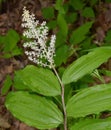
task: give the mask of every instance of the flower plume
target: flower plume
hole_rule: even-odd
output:
[[[28,59],[36,64],[37,64],[43,67],[47,67],[51,68],[55,66],[54,62],[55,50],[55,46],[56,36],[54,35],[51,36],[50,41],[48,37],[48,33],[49,31],[47,25],[46,27],[46,22],[44,21],[40,24],[38,20],[35,19],[35,15],[34,14],[30,14],[29,10],[26,9],[26,7],[23,8],[22,21],[22,27],[26,28],[25,29],[24,33],[23,31],[23,37],[24,35],[27,39],[28,37],[28,41],[23,44],[23,45],[25,49],[25,53],[28,57]]]

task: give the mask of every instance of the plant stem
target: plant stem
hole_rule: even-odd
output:
[[[67,130],[67,116],[65,103],[64,96],[64,85],[61,80],[59,76],[57,71],[56,70],[54,66],[53,69],[60,83],[62,91],[61,94],[62,103],[64,116],[64,130]]]

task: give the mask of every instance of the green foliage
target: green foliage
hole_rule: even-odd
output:
[[[72,126],[70,130],[95,130],[93,129],[98,130],[111,130],[111,118],[107,118],[109,119],[89,119],[83,120],[79,122],[73,126]]]
[[[111,40],[111,30],[109,30],[106,35],[105,40],[105,42],[110,44]]]
[[[43,16],[45,19],[49,19],[54,18],[54,8],[50,7],[46,7],[48,8],[43,8],[42,11]]]
[[[2,86],[1,94],[3,95],[7,94],[7,93],[9,90],[12,84],[12,81],[10,76],[8,75],[7,75],[5,80],[4,83],[3,88]]]
[[[92,39],[94,38],[90,37],[88,37],[81,43],[80,47],[81,46],[82,50],[82,54],[80,53],[78,53],[82,55],[86,52],[84,50],[95,48],[98,46],[95,44],[93,44]],[[83,52],[84,52],[84,53],[83,54]]]
[[[85,50],[87,48],[83,42],[88,38],[90,38],[92,41],[91,37],[89,37],[90,31],[91,26],[92,28],[93,21],[91,21],[84,23],[79,27],[78,28],[74,28],[74,32],[73,30],[72,32],[73,28],[70,30],[69,26],[72,26],[72,28],[74,24],[77,20],[78,16],[78,11],[80,8],[81,12],[81,17],[83,15],[88,18],[94,18],[95,14],[94,15],[93,9],[94,8],[85,6],[85,2],[80,0],[79,1],[73,0],[75,1],[70,0],[70,1],[65,3],[61,0],[57,0],[54,7],[48,7],[42,10],[44,18],[48,18],[48,20],[50,20],[47,25],[48,25],[49,29],[53,29],[57,31],[56,36],[57,36],[56,41],[56,47],[57,57],[61,57],[65,57],[63,53],[62,55],[64,56],[61,56],[61,53],[57,53],[60,52],[60,47],[62,52],[63,49],[61,48],[67,45],[66,52],[67,54],[67,50],[71,50],[69,49],[76,45],[76,44],[81,43],[82,43],[81,46],[82,48],[84,44]],[[66,56],[66,58],[63,58],[63,60],[56,60],[59,58],[54,58],[57,64],[57,66],[63,65],[61,64],[64,63],[64,59],[66,59],[67,60],[69,56]],[[55,12],[59,12],[52,15],[54,17],[50,17],[50,13],[52,9],[53,10],[52,13]],[[95,46],[90,45],[88,47],[92,48]],[[89,15],[88,13],[87,15],[87,10],[89,10]],[[72,56],[75,52],[75,50],[74,50],[72,54]],[[93,3],[92,0],[89,4]],[[71,56],[70,53],[69,55]],[[84,14],[83,13],[84,12]]]
[[[75,22],[77,19],[77,13],[75,12],[73,13],[67,14],[65,18],[68,24],[69,22],[69,24]]]
[[[53,29],[56,28],[57,24],[58,23],[54,20],[53,20],[49,22],[48,21],[47,27],[48,25],[49,29]]]
[[[70,0],[70,5],[73,6],[74,9],[77,10],[82,10],[84,6],[84,2],[81,0]]]
[[[18,55],[22,54],[22,53],[21,49],[17,46],[18,41],[19,43],[20,37],[16,31],[14,30],[9,30],[7,34],[4,36],[0,36],[0,45],[2,49],[1,50],[3,53],[3,57],[8,58]]]
[[[58,10],[59,13],[61,14],[65,14],[65,11],[63,5],[63,0],[56,0],[55,9]]]
[[[17,89],[15,90],[30,90],[27,84],[26,85],[21,77],[22,71],[24,70],[18,70],[20,71],[15,72],[14,79],[14,83],[13,83],[15,88]]]
[[[39,96],[38,94],[41,94],[45,96],[56,96],[61,94],[60,86],[57,79],[53,73],[50,70],[29,65],[25,68],[24,69],[17,72],[16,71],[16,75],[14,79],[14,87],[18,90],[23,90],[19,92],[12,92],[8,94],[6,101],[6,105],[7,109],[11,111],[11,112],[15,117],[28,124],[37,128],[44,129],[53,128],[58,126],[63,123],[63,119],[61,111],[56,106],[61,104],[61,102],[59,98],[55,97],[56,101],[59,101],[60,103],[55,104],[52,99],[54,98],[48,98]],[[85,117],[88,115],[93,114],[98,114],[103,111],[109,110],[110,112],[111,108],[111,84],[101,84],[103,85],[99,85],[84,89],[80,91],[76,94],[72,96],[73,89],[72,89],[71,85],[65,86],[65,101],[67,102],[66,106],[67,114],[68,119],[70,117],[76,118]],[[75,76],[73,80],[77,81],[79,79],[83,76],[97,68],[98,66],[107,60],[111,56],[110,51],[111,53],[111,47],[101,47],[95,49],[91,52],[75,61],[75,63],[71,65],[73,69],[67,68],[63,74],[64,83],[70,83],[72,77],[71,72],[73,76]],[[79,126],[75,124],[70,128],[73,130],[74,128],[78,128]],[[101,127],[99,124],[96,126],[97,128]],[[90,128],[90,124],[89,127],[84,125],[87,129]],[[67,80],[65,79],[64,78],[64,74],[67,78]],[[94,124],[91,123],[92,128]],[[65,73],[69,71],[71,73]],[[75,75],[78,74],[77,76]],[[27,90],[28,92],[25,91]],[[106,124],[107,126],[107,121]],[[80,126],[82,125],[81,123]]]
[[[61,94],[60,86],[58,81],[56,77],[50,70],[42,68],[39,68],[32,65],[30,65],[28,66],[22,70],[21,70],[17,72],[16,73],[15,80],[14,78],[15,83],[14,84],[16,89],[20,90],[27,89],[32,90],[32,91],[37,93],[40,94],[47,96],[56,96]]]
[[[63,36],[65,36],[66,37],[68,33],[68,26],[63,15],[62,14],[58,14],[57,21],[57,23]]]
[[[94,77],[95,77],[101,81],[103,83],[105,83],[104,80],[101,76],[98,70],[96,68],[91,75]]]
[[[111,0],[105,0],[105,1],[110,3],[111,1]]]
[[[84,89],[79,92],[69,99],[69,100],[66,106],[67,108],[67,115],[75,118],[80,117],[84,117],[91,114],[97,114],[103,111],[107,110],[111,110],[111,84],[102,84],[104,85],[92,86],[94,87]]]
[[[83,16],[87,18],[95,18],[95,15],[93,9],[90,7],[85,7],[85,8],[82,13]]]
[[[62,80],[64,84],[67,84],[71,82],[75,82],[79,79],[83,77],[84,75],[89,74],[95,69],[100,66],[100,65],[108,60],[111,56],[111,47],[99,47],[101,48],[97,48],[95,49],[91,52],[86,55],[83,56],[78,59],[71,64],[65,71],[63,75]]]
[[[96,3],[100,1],[98,0],[91,0],[89,1],[92,7],[94,5],[96,4],[98,4]]]
[[[58,108],[51,100],[47,99],[44,97],[38,96],[34,94],[31,94],[27,92],[12,92],[8,94],[6,101],[6,104],[5,102],[7,109],[8,109],[12,112],[15,117],[28,124],[31,126],[41,129],[47,129],[56,127],[63,122],[63,116],[61,112]]]
[[[56,52],[55,62],[56,66],[60,66],[61,64],[66,62],[69,54],[68,46],[66,45],[59,47]]]
[[[93,23],[94,22],[88,22],[84,24],[72,32],[71,38],[70,39],[70,43],[73,44],[77,44],[83,41],[84,40],[85,40],[87,34],[88,34],[91,27]]]
[[[65,44],[66,41],[66,37],[62,35],[61,31],[59,31],[56,36],[56,48],[60,47],[60,46]]]
[[[107,76],[111,76],[111,71],[109,70],[102,69],[104,70],[100,70],[100,74],[101,73]]]
[[[2,92],[3,95],[7,93],[11,86],[15,87],[14,88],[14,92],[9,93],[6,98],[6,102],[5,104],[7,108],[15,117],[29,125],[34,127],[38,129],[51,129],[57,127],[63,130],[64,120],[64,111],[63,100],[66,105],[66,109],[68,124],[68,130],[111,130],[111,118],[104,119],[100,119],[99,115],[105,111],[111,111],[111,83],[107,84],[104,81],[102,75],[111,76],[111,71],[109,70],[97,68],[111,57],[111,30],[108,31],[104,40],[105,44],[101,44],[105,47],[101,47],[95,48],[98,46],[93,42],[96,38],[93,30],[93,24],[95,21],[97,14],[96,15],[97,2],[99,5],[100,0],[72,0],[66,1],[60,0],[56,0],[54,6],[50,7],[43,8],[42,11],[43,17],[48,21],[47,26],[48,24],[49,29],[53,29],[56,34],[56,50],[55,63],[58,70],[59,76],[53,67],[53,71],[45,68],[36,67],[33,65],[28,65],[23,69],[15,72],[13,83],[9,76],[7,76]],[[16,46],[21,37],[14,30],[10,30],[5,36],[0,36],[0,44],[1,50],[5,57],[9,58],[13,56],[21,54],[21,50]],[[97,85],[93,86],[95,77],[101,81],[101,85]],[[92,116],[98,115],[97,120]],[[86,51],[90,51],[88,55]],[[56,76],[52,73],[55,72]],[[93,87],[89,87],[90,84]],[[64,86],[60,85],[63,83]],[[108,2],[109,0],[105,0]]]
[[[53,128],[58,126],[63,123],[63,119],[62,114],[54,102],[50,100],[53,98],[49,98],[38,96],[38,94],[41,94],[45,96],[53,96],[60,95],[61,91],[60,90],[60,86],[58,83],[57,79],[54,75],[50,70],[36,67],[30,65],[25,68],[24,69],[17,72],[16,71],[16,76],[14,82],[18,81],[15,84],[15,88],[19,89],[17,90],[23,90],[20,92],[13,92],[8,94],[6,101],[6,105],[7,109],[11,111],[11,112],[15,117],[28,124],[37,128],[44,129]],[[97,114],[103,111],[107,110],[111,110],[111,84],[102,84],[104,85],[92,86],[94,87],[84,89],[79,92],[73,96],[72,95],[72,91],[71,85],[65,87],[65,101],[67,102],[66,106],[67,114],[68,117],[78,118],[79,117],[84,117],[90,114]],[[75,66],[78,66],[78,70],[76,67],[74,70],[71,70],[72,74],[73,75],[77,77],[75,73],[76,70],[79,78],[96,68],[101,64],[107,60],[111,56],[110,51],[111,53],[111,48],[109,47],[100,47],[102,48],[97,48],[95,49],[91,52],[86,55],[81,57],[75,62]],[[64,75],[68,77],[69,82],[71,78],[69,74],[66,74],[67,71],[70,71],[70,67],[68,67],[65,71]],[[71,129],[78,127],[79,126],[74,125]],[[28,89],[29,92],[23,91],[27,89]],[[23,84],[24,88],[21,88]],[[67,82],[66,78],[64,81]],[[98,124],[97,128],[100,127]],[[79,67],[80,69],[80,74],[79,71]],[[96,59],[95,61],[95,57],[97,57]],[[34,92],[35,94],[32,93]]]

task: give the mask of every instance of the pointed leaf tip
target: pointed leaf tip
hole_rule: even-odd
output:
[[[101,47],[97,48],[92,50],[92,51],[85,55],[81,57],[72,63],[64,72],[62,78],[63,83],[66,84],[73,82],[75,82],[84,76],[91,73],[94,69],[98,68],[101,64],[107,61],[111,56],[111,47]]]

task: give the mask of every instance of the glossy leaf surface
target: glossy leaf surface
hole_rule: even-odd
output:
[[[16,73],[15,80],[14,78],[15,83],[14,87],[19,90],[28,89],[33,90],[31,91],[36,92],[43,95],[48,96],[54,96],[59,95],[61,94],[61,90],[58,80],[52,71],[47,69],[43,68],[36,67],[32,65],[28,65],[27,67],[22,70],[21,70],[17,72]]]
[[[107,61],[111,56],[111,47],[101,47],[94,49],[94,50],[87,54],[81,57],[72,63],[65,71],[63,75],[62,80],[64,84],[67,84],[71,82],[75,82],[87,74],[90,74],[93,70],[97,68],[103,63]]]
[[[69,100],[66,106],[67,110],[67,115],[75,118],[80,117],[85,117],[86,115],[93,114],[98,114],[103,111],[110,110],[111,110],[111,84],[104,84],[102,85],[94,86],[89,88],[85,88],[87,89],[82,90],[69,99]]]
[[[9,93],[6,99],[6,103],[5,104],[8,110],[17,118],[23,122],[24,122],[30,126],[32,126],[41,129],[45,129],[54,128],[56,127],[63,122],[63,119],[61,111],[58,108],[52,101],[40,96],[28,93],[29,92],[22,92],[18,91],[20,92],[13,92]]]

